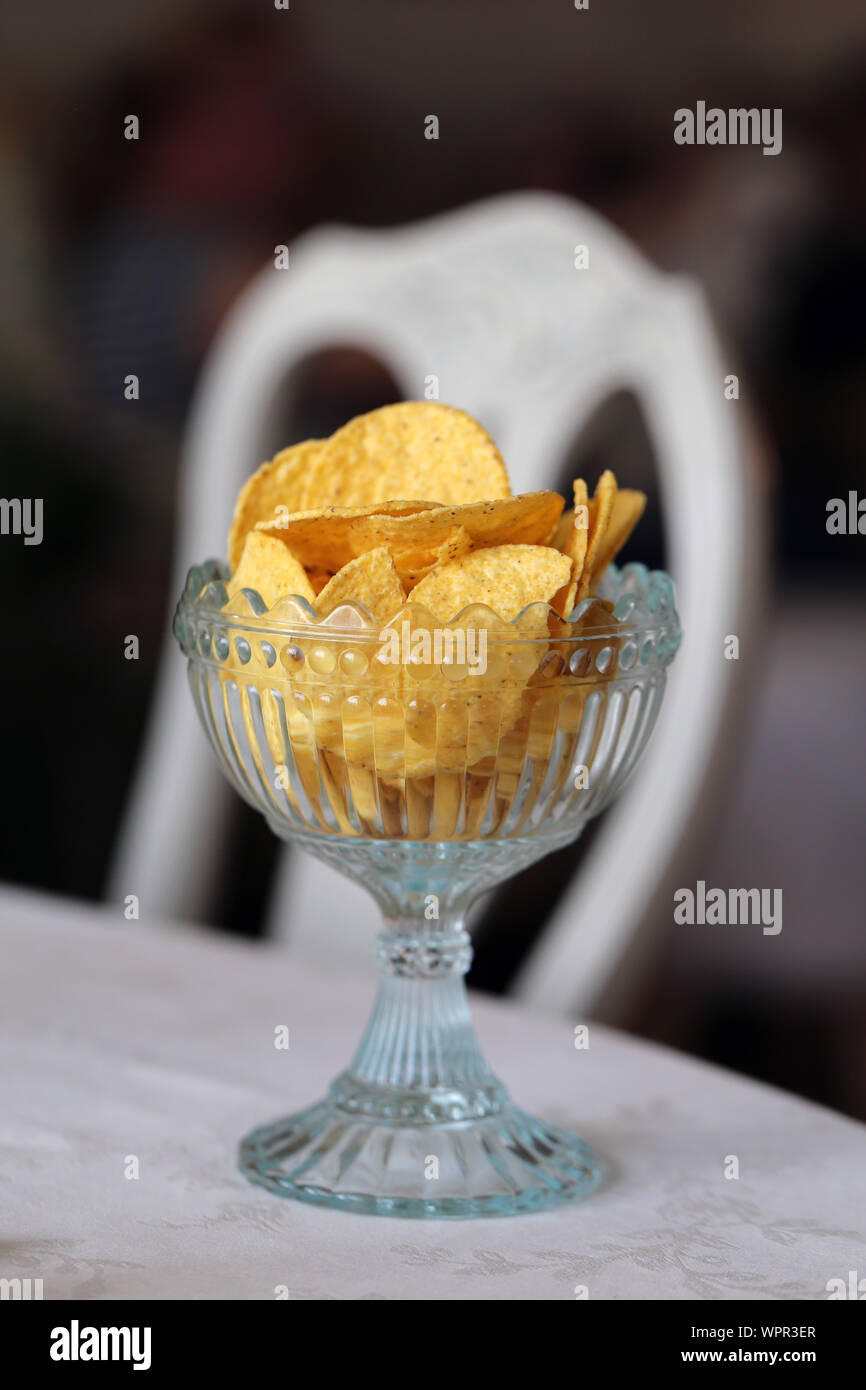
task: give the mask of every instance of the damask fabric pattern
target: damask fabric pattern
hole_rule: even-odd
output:
[[[866,1128],[811,1104],[590,1023],[588,1048],[574,1048],[574,1022],[541,1018],[499,1002],[474,1001],[482,1044],[520,1103],[555,1123],[575,1128],[609,1159],[613,1173],[597,1196],[544,1214],[464,1223],[402,1221],[349,1215],[281,1200],[248,1185],[234,1169],[236,1140],[254,1124],[315,1100],[353,1051],[372,998],[374,969],[366,982],[308,966],[283,951],[146,921],[125,921],[122,907],[104,909],[8,891],[0,899],[4,968],[0,985],[0,1046],[7,1061],[0,1078],[0,1139],[4,1152],[0,1277],[42,1279],[44,1298],[275,1299],[527,1300],[620,1299],[825,1299],[828,1281],[866,1273]],[[289,1049],[275,1047],[275,1028],[289,1028]]]

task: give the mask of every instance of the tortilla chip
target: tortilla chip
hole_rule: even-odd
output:
[[[607,531],[617,491],[617,484],[615,476],[611,470],[605,470],[598,480],[593,498],[589,508],[589,529],[582,574],[577,587],[576,598],[578,602],[589,595],[592,591],[595,567],[600,549]]]
[[[353,600],[365,605],[377,620],[384,623],[400,609],[406,597],[389,551],[384,546],[365,553],[348,562],[323,588],[316,599],[316,608],[322,616],[327,615],[340,603]]]
[[[471,603],[485,604],[508,623],[528,605],[535,602],[548,602],[569,578],[571,566],[569,559],[553,548],[536,545],[503,544],[475,551],[461,559],[437,568],[412,591],[413,601],[424,605],[446,623]]]
[[[312,462],[322,447],[323,441],[308,440],[285,449],[260,467],[245,483],[238,496],[229,533],[228,548],[229,562],[233,570],[239,565],[246,535],[261,521],[272,520],[280,507],[291,513],[301,511],[307,506],[306,487]]]
[[[403,402],[354,418],[329,438],[311,465],[306,505],[363,506],[401,496],[430,496],[445,504],[505,498],[511,495],[505,466],[495,444],[480,424],[465,412],[439,402]]]
[[[596,581],[626,542],[643,514],[646,504],[646,495],[641,491],[630,489],[619,489],[615,496],[606,534],[600,544],[593,568],[593,581]]]
[[[574,507],[564,511],[554,531],[550,541],[550,545],[564,553],[566,546],[570,539],[575,517]]]
[[[303,819],[326,830],[383,838],[466,838],[491,834],[506,821],[512,834],[568,774],[588,700],[613,689],[621,642],[609,603],[594,599],[577,626],[562,622],[592,587],[642,515],[644,495],[618,488],[611,472],[601,475],[591,504],[582,479],[574,484],[574,507],[563,513],[563,499],[547,491],[512,497],[502,460],[486,432],[466,414],[434,401],[394,405],[351,421],[330,439],[295,445],[261,467],[240,492],[230,532],[229,613],[246,612],[239,590],[255,589],[271,610],[270,623],[287,631],[284,641],[229,641],[223,676],[227,689],[239,684],[252,753],[270,779],[269,761],[285,763],[289,771],[288,801]],[[315,625],[302,600],[325,618],[346,603],[361,603],[372,617],[351,634]],[[562,768],[549,767],[560,734],[565,738]],[[513,803],[519,787],[521,799],[517,822]],[[402,501],[415,495],[437,501]]]
[[[405,551],[398,554],[400,580],[408,593],[437,566],[446,564],[458,559],[470,552],[472,548],[471,537],[464,527],[460,526],[454,529],[448,537],[437,549],[435,559],[432,563],[425,560],[430,551],[425,547],[416,553]]]
[[[255,528],[258,532],[270,535],[281,541],[299,556],[307,569],[335,574],[351,559],[376,546],[355,543],[353,539],[353,524],[371,516],[387,518],[408,516],[428,510],[438,511],[436,504],[428,502],[395,500],[366,507],[345,508],[329,507],[283,515],[258,522]]]
[[[588,544],[589,511],[587,487],[584,479],[576,479],[573,486],[574,507],[568,514],[571,518],[571,525],[567,534],[562,539],[561,550],[571,561],[571,571],[568,582],[555,596],[551,605],[562,617],[567,618],[575,606],[577,591],[583,574]],[[561,537],[561,522],[557,532],[557,538]]]
[[[314,603],[316,596],[303,568],[293,553],[281,541],[257,531],[252,531],[246,536],[239,564],[226,585],[231,599],[243,588],[255,589],[261,596],[268,608],[272,608],[281,597],[296,595]]]
[[[307,568],[325,568],[334,573],[359,554],[385,545],[393,556],[399,574],[437,563],[440,549],[454,538],[454,533],[462,527],[474,548],[507,544],[541,545],[560,517],[564,501],[557,493],[537,492],[509,498],[439,507],[426,503],[393,502],[360,508],[329,508],[282,518],[279,526],[260,521],[257,528],[282,540]]]

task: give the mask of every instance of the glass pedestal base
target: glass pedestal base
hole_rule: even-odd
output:
[[[354,1058],[323,1100],[298,1113],[255,1129],[240,1143],[240,1169],[248,1179],[275,1194],[341,1210],[403,1217],[462,1218],[531,1212],[590,1194],[599,1185],[603,1165],[577,1136],[544,1123],[517,1108],[483,1056],[471,1020],[464,980],[473,956],[464,912],[475,891],[502,877],[505,853],[511,873],[543,852],[538,841],[497,844],[351,841],[320,837],[306,846],[365,885],[383,908],[384,926],[377,943],[379,983],[372,1011]]]
[[[507,1100],[497,1112],[478,1119],[435,1124],[374,1120],[343,1110],[329,1098],[285,1119],[255,1129],[240,1143],[240,1170],[251,1181],[281,1196],[358,1213],[415,1218],[461,1218],[509,1215],[537,1211],[591,1194],[603,1177],[603,1166],[593,1151],[576,1136],[528,1115]]]

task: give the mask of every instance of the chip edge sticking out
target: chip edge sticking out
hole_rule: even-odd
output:
[[[326,441],[310,439],[298,443],[280,451],[271,459],[264,462],[248,477],[238,493],[230,525],[228,541],[228,556],[231,569],[235,570],[239,564],[246,536],[256,527],[258,522],[273,516],[275,507],[284,505],[290,513],[302,510],[307,504],[307,480],[311,463]]]
[[[341,603],[353,601],[363,604],[378,622],[385,623],[405,604],[406,596],[391,555],[386,547],[378,547],[353,558],[336,573],[321,590],[314,601],[320,616],[326,616]],[[343,592],[347,585],[351,586],[347,592]]]
[[[265,533],[254,530],[247,533],[240,561],[226,585],[230,600],[245,588],[257,591],[269,609],[282,598],[292,594],[305,599],[311,604],[315,603],[316,595],[303,566],[291,550],[278,539]]]
[[[564,618],[568,617],[575,605],[577,591],[584,571],[588,542],[589,506],[587,485],[582,478],[576,478],[573,484],[574,507],[571,511],[571,526],[562,546],[562,553],[568,557],[571,563],[571,572],[568,581],[552,600],[551,606]]]

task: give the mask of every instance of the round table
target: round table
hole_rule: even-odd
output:
[[[604,1188],[586,1201],[537,1215],[463,1222],[397,1220],[350,1215],[279,1199],[249,1185],[234,1168],[236,1142],[252,1125],[312,1102],[352,1055],[371,1001],[375,981],[313,967],[273,944],[246,943],[201,930],[124,919],[122,907],[90,906],[7,888],[0,897],[4,965],[0,982],[0,1031],[6,1064],[0,1084],[0,1124],[4,1151],[2,1277],[42,1279],[45,1299],[576,1299],[827,1299],[827,1282],[866,1268],[866,1127],[802,1100],[590,1022],[587,1047],[575,1048],[575,1027],[587,1020],[542,1017],[497,1000],[474,999],[478,1031],[491,1063],[527,1109],[578,1132],[608,1158],[612,1172]],[[274,1046],[281,1027],[289,1029],[289,1048]]]

